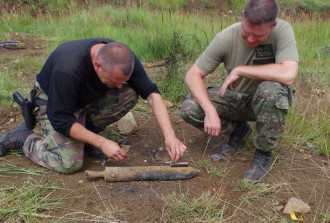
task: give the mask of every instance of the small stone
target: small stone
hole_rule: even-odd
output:
[[[210,156],[213,161],[227,160],[227,157],[222,154],[213,154]]]
[[[166,107],[167,109],[168,107],[168,109],[173,107],[174,106],[173,103],[167,100],[164,100]]]
[[[83,180],[79,180],[78,183],[81,184],[83,183]]]
[[[303,159],[306,160],[311,158],[313,156],[311,155],[304,155]]]
[[[144,160],[144,163],[147,163],[147,160]]]
[[[14,118],[10,118],[9,122],[14,122],[16,120]]]
[[[306,143],[307,147],[311,149],[315,149],[317,147],[314,143],[307,141]]]
[[[118,124],[118,129],[121,134],[128,134],[132,132],[137,128],[137,124],[132,113],[130,112],[128,112],[124,117],[119,120],[117,124]]]
[[[304,153],[304,150],[303,149],[299,149],[299,152]]]
[[[280,211],[284,209],[284,206],[282,205],[278,205],[280,206],[275,206],[275,210],[278,211]]]
[[[159,147],[158,149],[159,151],[163,151],[165,149],[163,147]]]
[[[284,209],[283,213],[287,214],[291,214],[289,213],[294,212],[304,214],[310,212],[311,209],[309,205],[305,203],[301,200],[297,198],[293,197],[291,198],[290,198]]]
[[[322,160],[322,163],[325,165],[329,165],[329,161],[325,160]]]

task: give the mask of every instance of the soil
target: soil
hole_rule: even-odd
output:
[[[289,222],[289,215],[283,214],[283,207],[291,197],[298,197],[311,206],[311,212],[303,216],[306,222],[324,222],[320,216],[330,214],[330,170],[328,157],[319,154],[313,149],[294,148],[282,146],[274,152],[274,163],[271,171],[258,185],[246,187],[241,182],[242,175],[252,158],[254,152],[251,139],[247,140],[243,149],[224,161],[210,161],[210,154],[219,153],[221,147],[226,141],[226,137],[209,137],[202,132],[185,123],[180,117],[177,106],[170,109],[170,116],[178,137],[187,145],[188,149],[181,161],[188,161],[190,165],[200,170],[198,176],[188,180],[170,181],[154,181],[106,182],[102,179],[94,180],[87,180],[84,171],[89,170],[103,171],[104,167],[101,160],[86,157],[83,169],[77,173],[68,175],[60,174],[45,169],[36,165],[26,158],[15,155],[7,155],[1,158],[1,165],[9,164],[41,171],[41,175],[37,176],[19,175],[0,175],[0,190],[4,188],[20,187],[31,178],[38,182],[52,182],[60,187],[50,197],[65,199],[59,209],[41,212],[40,222],[54,222],[60,219],[64,222],[74,222],[70,218],[79,216],[83,219],[78,222],[103,222],[94,220],[85,219],[95,215],[100,216],[108,215],[110,210],[117,219],[133,223],[144,222],[171,222],[172,216],[163,198],[174,193],[179,194],[186,194],[189,199],[196,198],[205,193],[209,195],[211,199],[216,198],[218,209],[225,207],[223,222],[279,222],[284,219]],[[169,159],[164,148],[164,140],[160,128],[151,112],[133,112],[139,127],[134,133],[119,137],[131,146],[128,156],[128,160],[119,162],[107,162],[105,166],[136,166],[155,165],[154,161],[165,161]],[[43,52],[43,47],[37,47],[40,41],[13,33],[14,40],[29,41],[27,49],[21,50],[8,50],[0,52],[7,60],[7,64],[15,60],[16,56],[33,56]],[[13,105],[7,106],[1,105],[0,112],[2,121],[0,125],[2,132],[7,131],[22,121],[18,108]],[[219,169],[219,176],[199,167],[198,162],[205,159]],[[27,79],[32,86],[36,71],[31,71],[28,75]],[[297,90],[305,94],[307,89],[305,79]],[[147,72],[154,72],[151,68]],[[2,68],[7,65],[1,64]]]

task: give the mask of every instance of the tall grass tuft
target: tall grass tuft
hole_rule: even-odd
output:
[[[163,219],[173,223],[183,223],[200,222],[204,222],[215,223],[222,222],[224,213],[226,209],[225,203],[221,204],[219,200],[214,196],[209,193],[203,193],[198,197],[193,199],[189,198],[187,194],[175,194],[164,197],[165,206],[164,210],[166,211],[164,214]]]
[[[330,121],[328,113],[319,112],[313,115],[307,115],[298,111],[295,109],[291,109],[288,116],[286,124],[286,129],[283,140],[282,144],[291,147],[298,149],[302,148],[316,151],[321,154],[326,154],[324,155],[330,156]]]
[[[40,222],[39,216],[45,216],[41,213],[44,211],[51,210],[60,204],[60,200],[54,200],[49,197],[54,191],[56,188],[55,186],[47,183],[43,183],[35,181],[31,178],[21,187],[3,188],[0,191],[0,219],[4,222]]]
[[[194,52],[188,47],[188,43],[179,32],[173,32],[173,36],[168,50],[169,54],[166,59],[168,63],[166,66],[166,73],[165,77],[159,84],[161,91],[165,93],[168,99],[174,102],[181,102],[187,94],[187,88],[184,81],[185,70],[181,69],[186,67],[183,65],[186,64],[191,56]]]

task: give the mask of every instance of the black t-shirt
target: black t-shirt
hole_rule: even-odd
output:
[[[37,75],[36,79],[39,83],[42,89],[48,95],[47,110],[47,115],[53,127],[56,131],[68,136],[71,127],[76,120],[73,114],[76,110],[85,106],[104,95],[109,88],[101,82],[96,73],[93,67],[90,52],[92,46],[98,43],[109,43],[114,41],[109,39],[94,38],[90,39],[77,40],[64,43],[54,50],[45,63],[39,74]],[[142,65],[135,55],[135,64],[132,75],[127,82],[141,97],[145,99],[153,92],[159,93],[158,87],[148,77]]]

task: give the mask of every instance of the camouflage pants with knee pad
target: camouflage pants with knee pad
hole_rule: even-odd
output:
[[[228,89],[227,89],[224,97],[219,96],[220,87],[212,87],[208,88],[208,94],[219,115],[221,122],[221,132],[224,134],[229,134],[233,131],[237,121],[255,121],[257,134],[254,143],[257,149],[267,152],[273,150],[277,145],[278,139],[284,131],[285,121],[292,98],[292,90],[287,86],[277,82],[267,81],[262,81],[259,85],[256,91],[251,93],[241,93]],[[180,107],[181,117],[188,123],[202,130],[204,129],[204,123],[205,113],[189,94]]]
[[[37,122],[40,128],[40,134],[35,133],[29,136],[25,142],[23,148],[23,153],[35,163],[52,170],[62,173],[72,173],[77,171],[82,168],[84,153],[84,143],[81,142],[55,131],[52,126],[46,114],[47,108],[47,96],[41,89],[37,81],[34,88],[37,101],[42,102],[36,107],[35,112]],[[106,126],[117,121],[126,114],[129,110],[133,108],[137,102],[138,97],[135,91],[127,85],[125,85],[120,89],[115,88],[109,90],[103,97],[93,102],[84,108],[77,110],[73,115],[77,118],[77,122],[85,126],[86,121],[93,128],[92,131],[97,132],[104,130]]]

